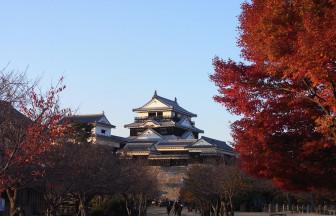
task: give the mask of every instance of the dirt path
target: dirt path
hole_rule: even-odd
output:
[[[154,207],[150,207],[147,212],[147,216],[168,216],[166,212],[166,208]],[[237,212],[236,211],[235,216],[268,216],[271,214],[267,213],[255,212],[256,213],[248,212],[250,213],[244,212]],[[187,213],[187,209],[183,209],[182,216],[200,216],[200,214],[197,214],[193,212],[192,213],[188,212]],[[324,215],[310,214],[293,214],[287,213],[287,216],[322,216]],[[172,214],[171,212],[170,216],[174,216],[172,211]]]
[[[147,212],[147,216],[168,216],[166,212],[166,208],[155,207],[152,207],[148,208]],[[187,212],[187,209],[183,209],[182,214],[182,216],[199,216],[199,214]],[[170,216],[173,216],[173,212],[171,212]]]

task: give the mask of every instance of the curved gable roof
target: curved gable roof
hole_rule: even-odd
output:
[[[148,129],[144,131],[139,135],[135,138],[138,139],[147,139],[151,140],[150,139],[154,140],[158,139],[162,139],[162,136],[157,132],[156,131],[149,128],[150,129]]]
[[[151,100],[141,107],[139,108],[133,109],[133,111],[144,111],[153,110],[156,108],[149,108],[151,109],[144,107],[153,101],[155,99],[156,99],[167,106],[170,109],[176,112],[192,117],[196,117],[197,115],[193,113],[188,111],[180,106],[177,102],[175,99],[175,101],[162,97],[158,95],[157,96],[156,90]]]
[[[105,126],[112,127],[110,128],[115,128],[115,126],[110,123],[106,117],[104,113],[102,113],[100,114],[79,115],[75,115],[67,117],[66,116],[66,120],[67,120],[71,121],[76,122],[91,124],[99,124]]]
[[[230,152],[234,152],[234,149],[228,145],[227,146],[226,142],[222,141],[207,137],[203,136],[200,138],[202,139],[208,143],[215,146],[220,149]]]

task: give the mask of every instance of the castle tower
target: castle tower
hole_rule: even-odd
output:
[[[130,137],[144,137],[156,139],[160,139],[160,138],[168,140],[173,139],[198,139],[199,133],[203,133],[203,130],[197,128],[191,118],[197,117],[197,115],[193,113],[186,110],[179,105],[176,98],[172,100],[159,96],[156,91],[152,97],[147,103],[140,107],[132,110],[137,114],[133,123],[125,125],[125,127],[130,129]]]

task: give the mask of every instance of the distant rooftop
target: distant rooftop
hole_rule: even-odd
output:
[[[20,112],[15,108],[13,106],[11,103],[6,101],[0,100],[0,120],[4,120],[4,118],[9,118],[7,117],[14,118],[22,123],[27,124],[32,123],[32,120],[30,119],[26,116]]]
[[[75,115],[67,117],[66,116],[66,120],[83,123],[92,124],[99,124],[111,127],[111,128],[115,128],[115,126],[110,123],[107,119],[104,113],[99,113],[101,114],[93,114],[79,115]]]

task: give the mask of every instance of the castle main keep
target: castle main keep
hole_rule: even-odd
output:
[[[196,126],[194,119],[198,116],[182,107],[177,101],[177,99],[171,100],[158,95],[156,90],[154,94],[143,106],[133,109],[136,115],[133,122],[124,126],[129,129],[129,137],[126,138],[113,135],[111,131],[115,126],[111,124],[104,114],[88,115],[78,115],[71,118],[82,123],[87,123],[93,125],[92,134],[90,141],[94,144],[109,145],[115,149],[115,153],[121,158],[130,159],[143,160],[147,162],[150,167],[158,170],[158,176],[162,190],[162,195],[170,199],[177,198],[179,189],[183,182],[183,178],[188,168],[194,164],[219,162],[223,162],[228,164],[235,160],[237,155],[231,146],[228,145],[223,141],[204,136],[199,136],[205,132]]]

